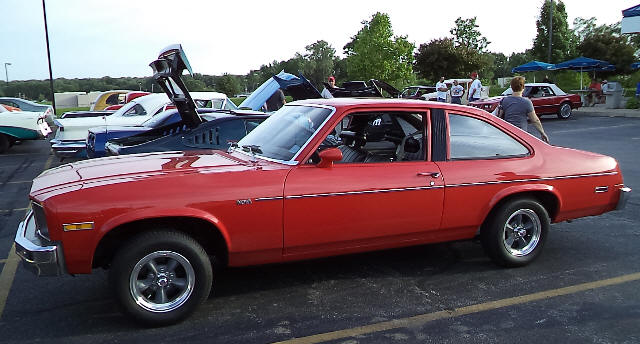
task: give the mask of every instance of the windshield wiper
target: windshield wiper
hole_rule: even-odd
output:
[[[253,154],[257,153],[260,154],[262,153],[260,146],[256,145],[243,145],[242,147],[243,151],[249,152]]]

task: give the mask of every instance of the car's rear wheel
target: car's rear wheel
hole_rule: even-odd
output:
[[[563,119],[567,119],[571,117],[572,111],[571,105],[568,103],[563,103],[560,108],[558,113],[557,114],[558,118]]]
[[[501,205],[483,227],[481,231],[481,241],[484,249],[488,256],[496,263],[503,266],[514,267],[527,265],[535,259],[541,252],[550,226],[550,220],[546,209],[537,201],[527,198],[519,198]]]
[[[202,246],[192,238],[183,233],[169,230],[164,230],[143,233],[133,238],[120,248],[113,261],[109,277],[117,300],[125,312],[139,322],[152,326],[161,326],[175,323],[187,317],[208,297],[212,284],[212,267],[211,262]]]
[[[2,154],[6,152],[10,146],[10,141],[8,136],[4,134],[0,133],[0,154]]]

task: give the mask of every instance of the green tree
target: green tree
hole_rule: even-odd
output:
[[[489,66],[489,61],[486,60],[481,53],[476,50],[463,45],[456,46],[452,38],[435,39],[426,44],[421,44],[415,56],[415,62],[414,67],[418,76],[433,82],[442,76],[449,77],[459,77],[467,75],[474,71],[480,70],[485,66]]]
[[[549,0],[544,2],[541,9],[540,14],[536,22],[537,30],[537,36],[535,37],[532,49],[532,55],[536,60],[545,61],[549,63],[557,63],[571,58],[576,57],[576,44],[577,40],[572,30],[568,28],[567,15],[564,3],[560,1]],[[548,26],[552,17],[552,44],[551,61],[548,60],[549,40],[549,33],[551,28]],[[553,13],[550,12],[553,7]]]
[[[241,92],[242,90],[240,82],[237,77],[229,74],[225,74],[217,78],[216,77],[215,90],[221,92],[225,94],[229,97],[233,97],[237,94]]]
[[[305,47],[307,52],[304,56],[306,64],[305,69],[305,76],[317,86],[321,85],[324,80],[325,82],[328,76],[333,75],[334,69],[334,61],[336,50],[324,40],[320,40]]]
[[[458,17],[455,22],[455,27],[450,30],[450,32],[454,37],[454,44],[457,46],[464,46],[470,49],[479,51],[483,53],[490,42],[476,29],[479,27],[476,23],[476,17],[465,19]]]
[[[347,72],[349,79],[364,80],[373,78],[385,81],[397,87],[404,85],[414,79],[412,71],[414,44],[408,41],[406,36],[394,36],[392,26],[388,15],[378,12],[372,16],[371,21],[362,21],[363,27],[344,47],[346,58]]]

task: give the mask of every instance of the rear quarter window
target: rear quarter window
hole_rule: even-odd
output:
[[[501,130],[489,123],[469,116],[454,114],[449,114],[449,134],[450,156],[450,160],[483,159],[490,159],[524,156],[529,155],[529,150],[523,145]]]

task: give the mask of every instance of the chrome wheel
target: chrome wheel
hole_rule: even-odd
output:
[[[562,104],[559,112],[558,115],[560,118],[565,119],[569,118],[571,115],[572,110],[570,105],[566,103],[565,103],[563,104]]]
[[[504,230],[503,243],[508,252],[515,257],[525,256],[533,251],[536,247],[540,239],[542,228],[540,220],[535,211],[528,209],[520,209],[515,212],[509,217],[504,226]]]
[[[129,282],[129,288],[134,301],[141,307],[149,311],[158,313],[169,312],[178,308],[184,304],[189,298],[194,289],[195,279],[195,273],[191,264],[185,257],[178,253],[170,251],[157,251],[149,254],[142,258],[134,267],[130,275]]]

